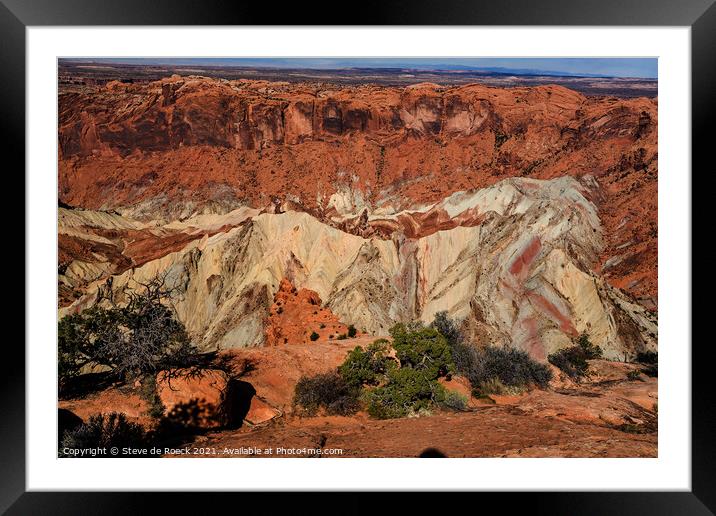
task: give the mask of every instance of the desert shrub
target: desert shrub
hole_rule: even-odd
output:
[[[507,394],[509,392],[509,388],[502,383],[498,378],[493,377],[479,383],[479,385],[474,389],[475,393],[480,396],[484,396],[492,394],[502,395],[503,394]]]
[[[338,370],[343,379],[350,385],[358,387],[365,385],[377,385],[383,378],[389,369],[397,366],[395,360],[390,357],[388,353],[388,341],[384,339],[379,339],[370,344],[364,351],[361,347],[357,346],[348,354],[344,363],[340,365]]]
[[[444,397],[441,403],[441,406],[453,410],[457,411],[461,411],[466,410],[468,403],[468,399],[466,396],[459,393],[455,391],[446,390]]]
[[[585,376],[589,375],[589,365],[587,360],[592,359],[601,358],[602,352],[601,348],[591,343],[586,333],[582,333],[576,340],[575,345],[559,350],[556,352],[548,355],[548,361],[557,367],[570,377],[576,380],[580,379]]]
[[[498,392],[494,390],[498,384],[506,387],[519,388],[535,385],[543,388],[547,386],[552,376],[549,367],[534,360],[526,352],[512,348],[499,348],[490,346],[482,348],[461,344],[452,348],[457,371],[467,377],[474,389],[481,393],[502,393],[503,389]]]
[[[646,367],[642,369],[642,373],[650,377],[658,377],[658,364],[654,363],[655,364],[650,364],[646,366]]]
[[[585,331],[579,335],[575,344],[582,349],[584,353],[586,359],[596,359],[602,357],[602,351],[600,347],[596,345],[592,344],[587,333]]]
[[[309,377],[304,376],[300,379],[295,387],[294,404],[303,409],[307,415],[315,415],[322,407],[327,414],[348,415],[355,413],[360,407],[359,402],[359,388],[349,384],[336,372],[331,372]]]
[[[445,398],[445,389],[431,377],[429,369],[417,369],[407,366],[389,370],[386,384],[366,391],[365,397],[367,404],[367,411],[370,416],[380,419],[386,419],[403,417],[429,409],[434,404],[441,404]]]
[[[636,354],[636,361],[642,364],[656,364],[659,360],[659,354],[654,351],[645,351]]]
[[[57,439],[58,447],[61,442],[64,435],[67,431],[72,431],[83,424],[83,420],[78,416],[69,410],[61,408],[58,408],[57,412],[58,416],[57,423]]]
[[[589,366],[585,355],[582,349],[577,346],[573,346],[556,351],[548,356],[548,361],[570,377],[576,380],[588,375],[589,371]]]
[[[107,310],[97,307],[93,307],[78,314],[73,314],[63,317],[58,323],[58,371],[60,382],[63,383],[79,374],[83,367],[97,362],[95,358],[97,354],[95,346],[103,341],[114,337],[120,321],[120,314],[114,310]]]
[[[310,340],[312,341],[316,341],[319,337],[319,335],[317,332],[313,331],[310,336]]]
[[[470,370],[473,369],[473,364],[478,358],[479,349],[474,346],[460,342],[451,344],[451,353],[456,372],[470,379]]]
[[[435,329],[430,327],[426,328],[412,329],[402,324],[397,324],[390,331],[393,341],[393,347],[402,368],[408,367],[425,371],[428,378],[433,380],[453,372],[454,368],[451,351],[446,338]]]
[[[440,332],[446,339],[450,347],[455,370],[469,379],[474,390],[481,394],[497,394],[517,392],[526,387],[533,385],[545,388],[551,378],[551,373],[548,367],[531,359],[527,353],[514,349],[504,349],[492,347],[480,348],[467,344],[457,322],[452,319],[444,311],[436,313],[432,326]]]
[[[357,332],[356,328],[351,323],[348,328],[348,336],[349,338],[353,338],[356,336]]]
[[[74,456],[63,452],[65,448],[73,449],[106,448],[118,447],[120,451],[126,447],[143,448],[148,446],[147,436],[142,426],[136,423],[129,422],[124,414],[114,412],[109,414],[98,414],[90,417],[87,422],[65,433],[60,444],[60,455],[67,456]],[[112,455],[105,455],[111,458]]]
[[[377,340],[366,348],[357,347],[350,351],[336,373],[301,378],[295,389],[294,403],[311,416],[323,407],[329,413],[351,414],[355,412],[362,401],[372,417],[383,419],[426,414],[436,405],[455,410],[463,410],[467,405],[467,399],[458,393],[448,393],[436,379],[448,374],[454,369],[450,347],[446,338],[434,327],[427,328],[418,323],[403,325],[397,325],[390,330],[397,360],[390,356],[389,342],[384,339]],[[344,333],[337,338],[347,338]]]
[[[401,417],[424,414],[428,412],[433,405],[445,403],[447,395],[445,390],[436,380],[452,371],[452,361],[449,347],[446,340],[437,330],[416,325],[397,325],[390,330],[394,340],[393,345],[401,367],[389,354],[388,340],[378,339],[364,350],[357,347],[349,353],[345,361],[339,368],[339,373],[349,385],[357,387],[370,386],[363,391],[362,399],[370,416],[381,419]],[[458,409],[465,408],[467,401],[452,395],[447,400],[447,406]]]
[[[629,381],[636,381],[640,380],[640,372],[637,370],[632,370],[628,372],[626,376]]]
[[[156,278],[143,286],[143,290],[130,292],[128,303],[123,307],[106,308],[95,306],[80,313],[63,317],[58,324],[58,369],[61,389],[67,382],[78,375],[84,366],[103,366],[109,369],[114,376],[123,379],[138,377],[165,369],[188,367],[195,364],[199,358],[198,351],[191,342],[182,323],[177,320],[171,308],[162,302],[169,297],[170,291],[166,289],[162,278]]]
[[[658,353],[653,351],[646,351],[644,352],[638,352],[636,358],[636,362],[644,364],[658,364]]]
[[[444,310],[436,313],[431,326],[435,328],[440,334],[444,336],[450,346],[452,347],[463,342],[464,338],[456,322],[450,318]]]
[[[343,340],[347,339],[347,334],[343,333],[343,334],[338,335],[337,340]]]

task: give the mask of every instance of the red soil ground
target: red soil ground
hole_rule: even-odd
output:
[[[299,377],[327,371],[341,363],[352,346],[369,344],[375,337],[364,336],[342,341],[324,341],[303,345],[291,345],[235,350],[227,354],[241,369],[249,360],[254,366],[239,379],[251,385],[262,408],[279,415],[260,425],[245,424],[240,429],[212,431],[196,437],[187,445],[217,448],[217,456],[233,456],[223,453],[224,448],[283,446],[287,448],[341,448],[343,457],[416,457],[427,448],[436,448],[449,457],[541,456],[545,457],[657,457],[657,380],[642,375],[639,380],[628,380],[626,376],[636,365],[597,360],[590,362],[594,375],[581,385],[556,378],[548,390],[536,390],[513,396],[492,396],[488,399],[471,399],[466,412],[437,411],[430,416],[381,421],[370,419],[364,412],[352,417],[322,416],[301,418],[292,408],[293,389]],[[123,411],[131,418],[147,425],[146,405],[130,387],[120,389],[115,387],[85,398],[60,401],[60,407],[71,410],[84,419],[97,412]],[[457,376],[445,386],[466,394],[469,390],[467,381]]]

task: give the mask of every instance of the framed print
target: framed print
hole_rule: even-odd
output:
[[[164,491],[180,509],[206,500],[177,496],[182,491],[413,491],[526,492],[515,498],[549,513],[665,513],[710,514],[713,509],[713,408],[706,398],[709,361],[702,343],[691,344],[691,162],[705,156],[704,127],[712,114],[714,6],[693,0],[678,9],[658,1],[652,7],[584,2],[575,4],[511,2],[498,6],[417,3],[409,9],[383,5],[343,26],[282,12],[294,25],[280,25],[248,7],[202,6],[119,3],[102,8],[81,2],[5,2],[2,11],[7,142],[26,170],[26,348],[16,355],[3,393],[13,421],[4,427],[3,508],[12,514],[63,512],[81,504],[102,513],[139,509],[139,499],[117,491]]]

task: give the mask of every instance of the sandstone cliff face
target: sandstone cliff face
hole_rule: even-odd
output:
[[[264,210],[281,209],[307,212],[320,220],[363,237],[391,239],[396,230],[411,238],[421,236],[413,231],[415,214],[401,220],[391,219],[367,223],[357,211],[350,220],[342,215],[356,205],[364,205],[371,213],[403,212],[418,205],[431,206],[456,192],[488,187],[509,177],[552,178],[591,176],[597,185],[590,199],[600,212],[605,243],[591,269],[653,309],[656,304],[656,245],[657,107],[655,99],[590,99],[566,88],[554,86],[502,89],[479,86],[441,87],[428,83],[402,88],[367,86],[345,87],[248,81],[227,81],[177,76],[144,85],[113,83],[84,92],[59,94],[60,199],[70,205],[93,209],[113,209],[130,218],[162,224],[200,214],[223,214],[243,206]],[[420,213],[424,217],[456,225],[440,213]]]
[[[219,223],[216,216],[206,215],[192,218],[182,222],[176,221],[168,224],[146,223],[122,217],[116,214],[98,211],[58,208],[58,289],[60,306],[65,306],[81,296],[88,284],[141,265],[169,253],[184,248],[189,242],[230,228],[259,211],[243,208],[221,216]]]
[[[87,294],[62,311],[61,315],[109,299],[122,303],[125,289],[158,274],[165,275],[167,283],[177,289],[172,303],[191,334],[206,349],[254,346],[265,343],[265,324],[284,278],[290,278],[295,288],[312,290],[342,322],[381,336],[396,322],[414,320],[431,321],[436,311],[445,310],[464,322],[465,328],[483,343],[515,345],[542,359],[550,352],[565,345],[580,331],[588,331],[593,341],[604,348],[607,357],[615,358],[656,347],[656,317],[592,272],[605,247],[603,229],[593,201],[594,180],[563,177],[555,180],[507,179],[485,189],[456,193],[438,203],[398,211],[384,208],[373,212],[364,207],[360,213],[364,230],[390,223],[411,227],[415,238],[407,238],[404,231],[383,235],[362,236],[333,227],[356,215],[346,208],[330,225],[305,212],[263,213],[240,218],[230,214],[232,224],[224,224],[220,216],[212,216],[209,221],[226,229],[209,236],[205,220],[205,233],[178,250],[89,285]]]

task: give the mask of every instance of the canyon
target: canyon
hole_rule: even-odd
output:
[[[544,179],[591,176],[598,186],[591,194],[604,229],[605,243],[593,268],[615,286],[627,292],[654,311],[657,305],[657,100],[644,98],[627,99],[587,97],[559,86],[499,89],[475,85],[452,87],[422,84],[399,88],[364,85],[321,89],[320,85],[217,80],[176,76],[146,84],[111,83],[59,95],[59,201],[73,207],[114,212],[136,220],[170,222],[204,214],[225,214],[240,207],[271,211],[302,210],[331,225],[335,214],[361,216],[361,206],[372,212],[395,213],[437,203],[454,193],[488,187],[510,177]]]
[[[253,401],[240,429],[218,427],[193,438],[195,443],[215,447],[246,447],[278,441],[306,448],[327,440],[353,456],[415,456],[432,444],[452,456],[656,456],[657,382],[633,363],[639,355],[658,351],[658,146],[658,98],[635,95],[641,85],[624,96],[585,94],[555,83],[501,88],[475,83],[371,83],[351,79],[331,81],[301,76],[284,81],[166,74],[157,79],[154,68],[139,80],[114,80],[67,76],[60,82],[58,102],[58,314],[60,318],[96,306],[124,305],[134,290],[159,277],[170,293],[170,306],[200,352],[250,366],[236,379],[214,370],[204,383],[187,380],[180,393],[161,387],[158,395],[176,405],[194,391],[218,401],[236,380],[252,392]],[[293,412],[292,393],[301,376],[333,371],[352,349],[386,337],[395,323],[430,322],[446,311],[472,345],[518,348],[544,364],[548,355],[571,345],[583,333],[604,352],[582,383],[571,382],[550,364],[554,377],[548,388],[480,398],[459,375],[446,380],[446,387],[466,395],[468,410],[386,422],[372,420],[365,414],[303,418]],[[62,399],[59,406],[84,418],[112,407],[148,427],[152,425],[138,387],[112,385],[84,397]],[[469,429],[481,428],[477,441]]]
[[[161,273],[177,285],[177,314],[205,350],[261,345],[266,341],[265,322],[282,279],[314,292],[341,322],[372,334],[385,334],[392,323],[414,319],[428,321],[441,309],[464,321],[470,334],[488,343],[511,343],[541,358],[570,341],[578,332],[587,331],[616,359],[656,348],[657,99],[587,97],[561,86],[501,89],[475,85],[449,87],[422,83],[401,88],[364,85],[322,88],[320,84],[215,79],[173,76],[143,84],[113,82],[59,95],[59,283],[61,315],[99,302],[121,302],[123,289]]]
[[[267,341],[265,322],[282,282],[284,295],[293,287],[316,294],[303,303],[303,313],[293,313],[292,320],[326,309],[342,321],[372,335],[385,335],[393,323],[420,320],[429,323],[440,310],[463,322],[467,333],[484,344],[518,346],[541,360],[584,331],[614,359],[656,349],[656,316],[591,272],[604,244],[596,208],[584,195],[591,188],[568,176],[553,180],[509,179],[485,189],[453,194],[439,203],[415,211],[369,214],[364,208],[363,236],[343,231],[302,211],[254,214],[244,208],[222,215],[186,220],[182,224],[147,228],[140,222],[90,211],[61,210],[61,218],[84,218],[88,241],[111,246],[100,235],[111,230],[153,235],[133,239],[126,258],[146,262],[104,279],[100,265],[67,266],[77,278],[89,280],[98,272],[101,278],[87,283],[83,296],[60,311],[62,315],[98,304],[124,303],[128,292],[160,275],[173,292],[173,303],[179,318],[202,349],[213,350],[262,345]],[[145,240],[167,251],[163,256],[148,260],[140,251]],[[296,336],[301,342],[319,326],[319,321]],[[335,225],[355,224],[335,216]],[[391,239],[375,236],[390,229]],[[176,241],[181,249],[171,251]],[[272,318],[279,317],[274,306]]]

